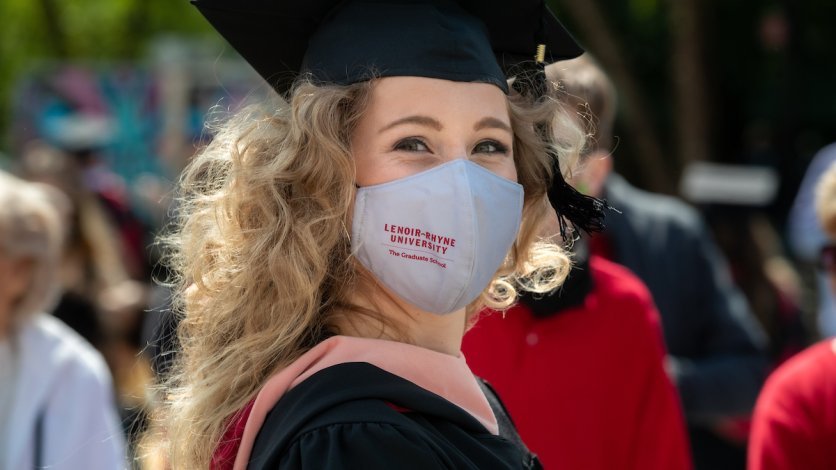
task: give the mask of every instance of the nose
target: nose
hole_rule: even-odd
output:
[[[456,160],[464,159],[468,159],[469,157],[468,151],[466,145],[463,143],[455,143],[446,145],[442,149],[442,159],[444,163]]]

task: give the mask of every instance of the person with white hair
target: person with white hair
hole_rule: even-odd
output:
[[[61,194],[44,186],[23,181],[0,170],[0,469],[42,468],[59,469],[116,469],[125,467],[124,439],[117,415],[111,377],[103,358],[93,347],[68,327],[47,313],[57,299],[59,292],[57,273],[64,233],[60,212]]]

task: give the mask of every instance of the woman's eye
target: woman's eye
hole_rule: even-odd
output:
[[[506,146],[498,142],[494,141],[484,141],[477,144],[472,152],[479,154],[497,154],[495,153],[503,154],[507,154],[508,150]]]
[[[395,145],[394,150],[404,151],[411,152],[427,152],[430,150],[425,143],[419,139],[415,138],[408,138],[400,141]]]

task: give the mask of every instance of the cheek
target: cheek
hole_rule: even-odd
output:
[[[408,175],[410,173],[401,165],[399,166],[397,161],[387,156],[379,141],[375,140],[375,131],[377,123],[372,116],[362,121],[354,133],[351,140],[351,154],[355,169],[355,183],[362,187],[385,183]]]
[[[411,166],[400,163],[394,159],[388,158],[380,153],[372,151],[363,153],[364,152],[353,152],[353,156],[355,167],[355,181],[358,186],[362,187],[375,185],[390,182],[410,175],[416,172]]]
[[[366,181],[375,177],[375,169],[379,166],[375,160],[375,153],[372,148],[372,141],[368,127],[361,124],[355,131],[351,141],[351,155],[355,169],[355,175],[356,183],[361,186],[366,185]]]
[[[0,297],[5,301],[10,301],[20,296],[28,287],[31,275],[30,270],[25,268],[24,264],[7,258],[0,258]]]
[[[370,150],[361,139],[353,139],[352,146],[351,155],[354,165],[356,182],[361,185],[370,175],[375,167]]]
[[[484,161],[474,161],[497,175],[512,181],[518,182],[518,174],[516,164],[513,158],[504,158],[500,160]]]
[[[515,163],[514,165],[513,160],[508,159],[511,163],[509,169],[507,170],[508,172],[508,176],[505,176],[509,179],[516,182],[519,182],[518,177],[517,169]]]
[[[519,182],[518,177],[517,168],[516,164],[512,158],[508,158],[503,160],[502,164],[499,167],[495,172],[500,176],[515,182]]]
[[[410,175],[410,167],[398,163],[396,159],[390,158],[379,148],[375,145],[373,140],[361,134],[352,141],[352,157],[355,168],[355,183],[362,187],[385,183]]]

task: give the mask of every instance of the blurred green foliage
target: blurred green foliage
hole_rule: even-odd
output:
[[[833,24],[836,13],[836,3],[831,0],[742,0],[731,2],[724,0],[692,0],[699,25],[700,72],[704,78],[708,127],[709,160],[772,166],[782,175],[782,187],[774,211],[782,214],[790,203],[805,168],[815,151],[836,139],[836,29]],[[674,94],[675,37],[679,25],[671,19],[671,9],[688,0],[547,0],[551,7],[594,56],[602,55],[592,45],[595,41],[583,27],[584,19],[577,16],[577,1],[594,3],[619,46],[619,51],[646,101],[663,152],[674,164],[667,169],[672,178],[678,171],[675,124],[687,118],[677,109]],[[626,133],[622,108],[616,130],[621,138],[616,157],[617,166],[633,180],[648,186],[654,186],[643,179],[644,170],[636,165],[634,139]]]
[[[150,41],[159,34],[175,33],[184,35],[211,34],[211,29],[195,9],[186,0],[0,0],[0,85],[0,148],[4,148],[10,116],[10,103],[15,84],[24,73],[41,61],[66,59],[90,62],[109,60],[122,61],[142,58]]]
[[[733,2],[722,0],[547,0],[550,5],[584,44],[595,44],[593,35],[610,34],[646,107],[658,146],[665,158],[664,172],[674,181],[685,160],[677,143],[677,126],[689,118],[676,105],[675,70],[679,24],[671,19],[673,10],[688,2],[698,22],[698,63],[704,89],[709,160],[770,165],[785,175],[784,201],[794,188],[814,150],[836,139],[836,52],[835,3],[831,0],[741,0]],[[0,129],[0,149],[8,138],[10,100],[17,79],[41,60],[116,61],[142,59],[150,42],[160,34],[217,37],[187,0],[0,0]],[[653,187],[653,182],[641,180],[646,170],[638,165],[636,139],[625,132],[623,111],[616,129],[621,137],[616,159],[621,170],[643,185]],[[606,31],[590,31],[576,14],[579,2],[596,6]],[[602,55],[593,47],[587,47],[594,56]]]

